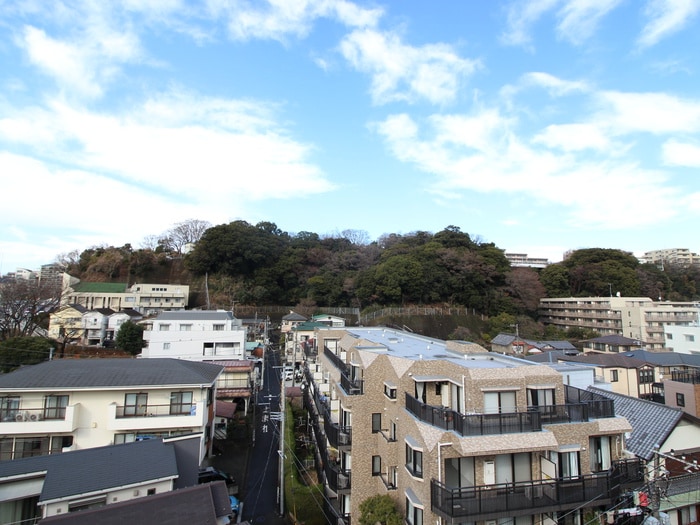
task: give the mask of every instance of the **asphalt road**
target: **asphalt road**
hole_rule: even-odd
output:
[[[280,514],[278,491],[279,483],[279,439],[280,393],[281,389],[279,355],[274,352],[267,352],[263,369],[263,385],[260,391],[256,393],[255,406],[255,425],[253,445],[249,453],[245,484],[245,495],[242,506],[241,519],[256,525],[268,524],[273,525],[282,525],[288,522]]]

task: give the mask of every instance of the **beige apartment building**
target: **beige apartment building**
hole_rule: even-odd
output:
[[[474,523],[543,524],[583,524],[583,513],[611,506],[622,489],[640,483],[637,460],[625,460],[625,433],[632,430],[626,418],[616,416],[610,400],[564,384],[561,374],[548,366],[488,352],[477,344],[459,341],[442,341],[382,327],[337,328],[316,329],[317,355],[307,360],[305,401],[317,441],[317,460],[326,489],[328,517],[348,524],[360,518],[359,504],[377,493],[391,497],[409,525]]]
[[[643,297],[568,297],[566,298],[545,298],[540,300],[539,311],[539,320],[546,324],[554,325],[564,330],[576,327],[596,330],[601,336],[612,335],[619,335],[640,341],[640,346],[653,351],[664,350],[666,341],[663,328],[670,325],[688,326],[698,323],[700,307],[697,303],[685,302],[656,301]]]
[[[655,265],[662,266],[666,264],[671,265],[686,267],[700,264],[700,255],[692,252],[687,248],[674,248],[672,249],[662,249],[645,252],[642,261],[646,263],[657,264]]]
[[[126,283],[114,283],[80,282],[71,286],[64,295],[62,299],[62,304],[78,304],[89,310],[95,310],[107,308],[117,311],[132,309],[137,311],[145,316],[156,315],[164,311],[185,309],[189,301],[189,286],[180,284],[165,284],[139,283],[128,287]]]

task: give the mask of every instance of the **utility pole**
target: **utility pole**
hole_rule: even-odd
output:
[[[284,502],[284,481],[285,469],[284,462],[285,456],[284,452],[285,434],[285,415],[286,409],[285,396],[284,373],[281,373],[280,407],[280,435],[279,442],[280,446],[279,451],[280,478],[279,487],[280,492],[279,501],[279,512],[280,516],[284,516],[285,511]]]

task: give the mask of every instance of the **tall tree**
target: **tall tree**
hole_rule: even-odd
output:
[[[29,280],[17,278],[0,283],[0,341],[12,337],[30,336],[45,327],[41,325],[46,321],[47,315],[60,304],[61,296],[61,284],[54,282],[44,282],[40,280]]]
[[[126,321],[120,327],[115,337],[115,343],[117,348],[125,351],[133,355],[136,355],[140,353],[144,346],[143,335],[144,327],[132,321]]]
[[[213,226],[208,221],[193,219],[189,219],[176,224],[166,232],[160,241],[167,249],[180,255],[184,247],[188,244],[194,244],[199,241],[207,230]]]

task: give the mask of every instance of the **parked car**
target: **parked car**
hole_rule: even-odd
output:
[[[200,469],[199,473],[198,482],[201,484],[216,481],[224,481],[226,484],[230,495],[238,494],[238,486],[234,478],[229,474],[212,466]]]
[[[290,366],[285,366],[283,369],[283,376],[284,380],[292,380],[294,377],[294,368]]]

